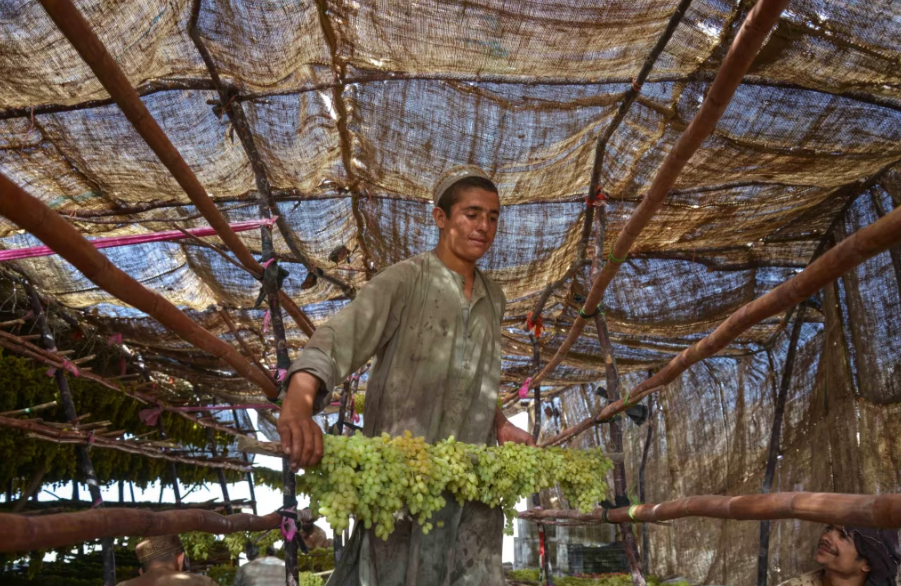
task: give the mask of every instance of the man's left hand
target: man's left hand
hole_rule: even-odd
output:
[[[497,428],[497,439],[499,446],[509,442],[524,444],[529,446],[536,447],[536,443],[531,434],[519,428],[508,421]]]

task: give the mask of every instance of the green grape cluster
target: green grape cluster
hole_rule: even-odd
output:
[[[323,586],[324,583],[321,577],[309,572],[299,572],[298,586]]]
[[[522,498],[543,489],[558,486],[573,506],[588,513],[604,498],[607,488],[604,477],[612,465],[599,449],[569,450],[558,448],[535,449],[521,444],[508,443],[495,448],[457,442],[453,437],[431,444],[406,432],[401,436],[392,438],[386,434],[370,439],[358,433],[350,437],[329,435],[324,438],[324,456],[319,466],[307,470],[299,480],[298,490],[310,495],[313,512],[324,516],[335,532],[339,532],[348,527],[351,515],[384,540],[394,531],[397,514],[407,514],[416,520],[425,534],[433,529],[432,516],[446,505],[445,497],[449,495],[462,505],[465,501],[478,501],[502,509],[507,519],[506,532],[511,533],[516,504]]]

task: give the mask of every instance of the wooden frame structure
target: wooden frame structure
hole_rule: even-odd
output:
[[[0,174],[0,213],[40,239],[107,292],[148,314],[193,345],[222,360],[273,399],[278,395],[277,383],[243,342],[225,310],[221,314],[246,355],[202,328],[165,299],[143,287],[96,252],[78,232],[43,203]],[[711,334],[674,358],[668,365],[638,386],[629,397],[617,398],[598,413],[544,441],[542,445],[559,445],[601,421],[606,421],[672,381],[692,365],[719,352],[750,326],[790,309],[853,267],[901,242],[901,209],[893,210],[814,260],[803,272],[735,312]],[[712,132],[740,83],[754,83],[745,74],[789,0],[762,0],[754,6],[733,43],[697,115],[662,164],[647,194],[619,235],[584,304],[582,315],[593,313],[639,235],[663,203],[690,158]],[[656,522],[690,516],[739,519],[793,518],[864,525],[901,526],[901,497],[894,495],[875,496],[777,493],[742,497],[698,497],[582,515],[569,511],[533,511],[520,516],[538,521]],[[136,90],[70,0],[40,0],[43,6],[113,98],[99,102],[117,103],[129,121],[171,173],[199,211],[246,270],[261,277],[264,269],[229,227],[227,222],[179,153],[139,99],[142,94],[179,88],[178,83],[150,85]],[[621,103],[617,115],[597,141],[580,252],[562,279],[548,285],[539,297],[532,315],[539,317],[551,292],[585,264],[585,253],[592,226],[599,173],[605,146],[640,93],[642,82],[666,78],[653,77],[650,71],[692,0],[683,0]],[[52,532],[39,522],[0,515],[0,521],[12,524],[21,541],[0,539],[0,551],[17,551],[112,535],[107,510],[58,516],[66,530]],[[189,530],[223,533],[244,528],[272,528],[280,517],[235,516],[226,521],[188,510],[150,515],[138,512],[123,523],[117,512],[115,535],[138,533],[146,535]],[[243,143],[266,207],[271,213],[277,201],[257,156],[239,104],[263,94],[240,94],[221,80],[207,55],[203,56],[212,81],[194,86],[216,90]],[[335,81],[291,92],[333,89],[343,159],[350,157],[346,110],[340,91],[347,84],[380,81],[378,74],[354,82],[333,62]],[[279,360],[287,356],[279,309],[282,305],[306,335],[314,333],[312,321],[280,290],[268,300],[276,316]],[[588,321],[579,316],[558,351],[531,381],[536,403],[540,402],[540,385],[564,359]],[[88,440],[80,431],[61,431],[36,423],[0,417],[0,425],[19,428],[48,439],[82,444]],[[60,369],[65,363],[56,355],[0,330],[0,345]],[[302,254],[286,221],[277,225],[297,260],[349,293],[351,286],[319,270]],[[333,44],[327,11],[321,11],[322,28]],[[198,420],[203,425],[241,436],[241,431]],[[116,391],[121,388],[90,372],[85,375]],[[123,392],[135,398],[168,407],[134,390]],[[384,79],[442,79],[438,76],[391,76]],[[46,107],[41,112],[72,110],[85,105]],[[901,104],[879,97],[880,105],[901,110]],[[192,27],[191,36],[202,55],[206,51]],[[359,193],[354,192],[354,216],[359,223]],[[244,471],[248,468],[233,463],[214,467]],[[3,111],[0,119],[26,115],[16,111]],[[609,339],[603,345],[616,372]],[[879,173],[857,186],[861,191],[874,182]],[[286,471],[286,506],[290,500],[290,479]],[[117,449],[111,442],[96,440],[98,447]],[[535,368],[540,367],[540,355],[534,343]],[[104,526],[100,534],[87,529]],[[598,319],[598,333],[605,329]],[[594,80],[591,84],[615,82]]]

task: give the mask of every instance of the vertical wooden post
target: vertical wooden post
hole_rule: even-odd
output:
[[[89,446],[79,446],[75,448],[78,460],[90,493],[93,508],[103,508],[103,503],[98,480],[89,455]],[[55,352],[56,346],[50,330],[44,310],[36,291],[26,283],[30,303],[41,332],[42,343],[48,351]],[[56,369],[54,374],[60,393],[60,402],[63,408],[67,421],[72,422],[78,418],[64,369]],[[112,538],[101,538],[103,570],[103,586],[114,586],[116,582],[116,575],[114,551]]]
[[[534,394],[534,423],[532,433],[533,438],[537,443],[541,428],[541,389],[540,385],[536,385],[533,390]],[[539,372],[540,368],[540,348],[537,337],[531,333],[529,335],[532,346],[533,354],[532,360],[533,364],[532,367],[535,373]]]
[[[620,397],[620,384],[617,366],[607,328],[605,313],[602,302],[595,310],[594,319],[599,343],[604,360],[608,398],[614,402]],[[631,523],[622,523],[619,527],[623,538],[625,553],[630,569],[634,586],[647,586],[642,571],[641,560]],[[627,498],[627,485],[624,462],[616,462],[613,467],[614,493],[617,502]],[[592,273],[600,270],[602,255],[597,254],[598,250],[602,251],[606,228],[606,206],[600,206],[597,215],[599,226],[595,260],[592,267]],[[610,434],[610,451],[619,453],[623,452],[623,440],[620,422],[614,418],[609,422]]]
[[[174,462],[170,461],[169,460],[168,465],[177,508],[182,506],[180,490],[176,468]],[[158,428],[161,440],[165,441],[167,437],[162,415],[158,418]],[[120,490],[120,498],[121,496],[121,488]],[[162,484],[162,478],[161,480],[161,486]]]
[[[299,578],[298,559],[298,547],[296,539],[285,543],[286,586],[297,586]],[[283,505],[286,510],[293,507],[295,511],[297,506],[296,495],[296,478],[290,467],[289,463],[287,459],[283,459]]]
[[[779,392],[774,407],[774,413],[764,478],[761,492],[766,495],[771,489],[779,452],[782,426],[787,396],[790,385],[799,338],[804,321],[805,308],[802,306],[796,315],[785,360]],[[760,543],[758,559],[758,573],[757,580],[758,586],[766,586],[768,579],[768,552],[771,521],[765,520],[760,523]]]
[[[642,503],[646,501],[646,493],[645,474],[648,457],[653,434],[653,397],[648,397],[648,418],[646,438],[645,444],[643,450],[641,463],[639,469],[639,482],[638,486],[639,494],[639,499]],[[646,523],[642,523],[642,545],[641,550],[642,566],[645,572],[649,572],[649,536]],[[647,375],[651,376],[650,371]]]
[[[120,504],[124,504],[125,500],[124,489],[124,480],[120,480],[118,483],[119,501]]]
[[[227,482],[223,468],[217,468],[217,472],[218,478],[222,492],[226,513],[229,515],[233,514],[233,509],[229,496]],[[215,440],[215,434],[211,428],[207,427],[206,430],[207,436],[210,443],[210,450],[213,457],[218,457]]]
[[[251,502],[252,511],[254,515],[258,515],[258,510],[255,495],[255,487],[252,472],[246,472],[246,478],[248,483]],[[232,410],[234,422],[236,429],[243,431],[242,427],[239,423],[239,419],[238,410]],[[242,459],[249,464],[250,460],[247,453],[242,453]]]

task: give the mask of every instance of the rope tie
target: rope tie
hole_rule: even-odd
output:
[[[630,507],[628,513],[629,518],[633,521],[635,521],[634,512],[637,508],[640,505],[636,504],[631,506]]]
[[[633,75],[630,79],[631,83],[631,89],[637,93],[641,92],[642,86],[643,88],[642,84],[638,83],[635,77]]]
[[[613,254],[613,253],[612,249],[608,256],[608,260],[613,263],[620,264],[626,261],[628,257],[628,254],[621,259],[616,258]]]
[[[598,313],[603,314],[605,313],[603,301],[596,306],[594,313],[588,314],[585,313],[584,308],[579,309],[579,314],[583,319],[587,319],[595,317]]]

